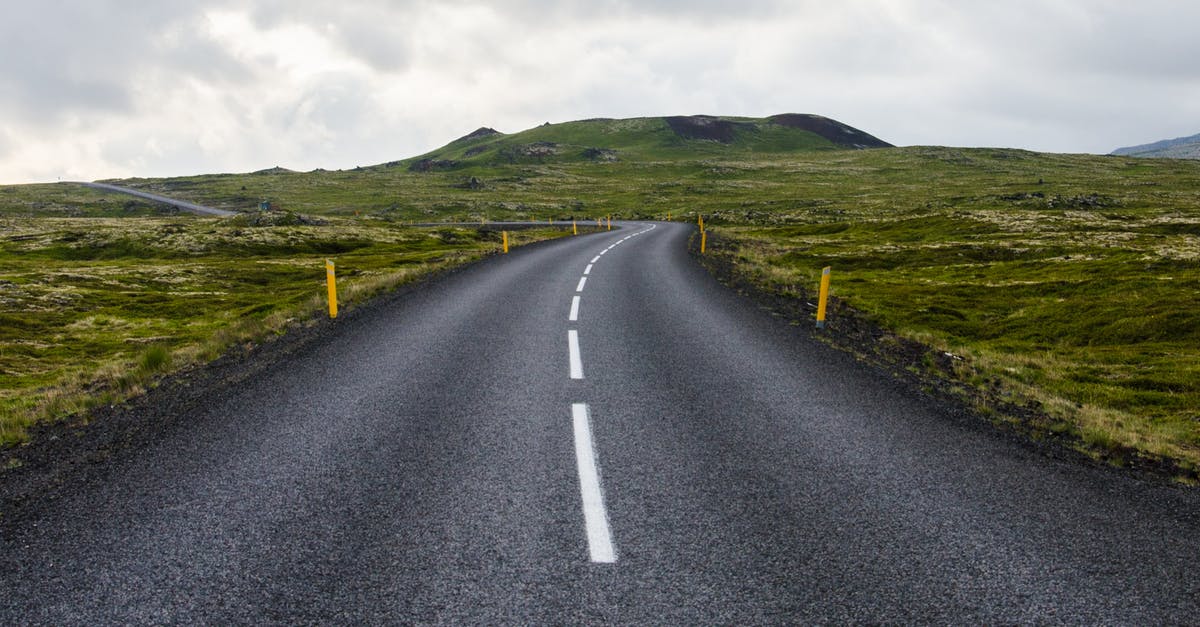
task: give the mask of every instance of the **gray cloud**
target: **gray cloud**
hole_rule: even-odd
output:
[[[57,1],[8,7],[0,28],[3,52],[0,56],[0,68],[6,99],[3,108],[16,109],[10,113],[45,123],[58,122],[62,115],[84,113],[130,114],[134,108],[134,83],[141,73],[162,71],[183,76],[213,77],[218,72],[237,74],[238,68],[223,52],[195,35],[201,20],[201,5],[185,2],[150,3],[144,6],[121,2]]]
[[[7,135],[8,155],[0,154],[0,173],[26,179],[72,172],[83,177],[251,169],[277,164],[300,168],[349,166],[412,156],[485,124],[513,132],[548,120],[690,113],[761,115],[789,111],[826,114],[900,144],[1010,145],[1041,150],[1106,152],[1114,147],[1200,131],[1200,41],[1190,32],[1200,20],[1200,6],[1166,0],[1015,0],[1003,3],[964,3],[945,0],[741,0],[569,0],[564,2],[444,0],[246,0],[167,1],[138,6],[117,0],[59,0],[10,6],[0,27],[0,117]]]

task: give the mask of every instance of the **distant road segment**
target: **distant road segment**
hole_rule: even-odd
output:
[[[185,201],[137,190],[103,183],[87,182],[75,182],[71,184],[77,184],[96,189],[125,194],[168,205],[184,210],[203,215],[208,215],[222,217],[237,215],[237,212],[208,207]]]

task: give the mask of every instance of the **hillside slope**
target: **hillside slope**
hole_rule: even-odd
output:
[[[622,119],[603,118],[544,125],[510,135],[483,127],[436,150],[411,159],[384,164],[388,166],[404,165],[414,171],[446,170],[471,165],[559,162],[610,162],[628,158],[640,160],[748,153],[782,153],[806,151],[891,147],[888,143],[860,130],[828,118],[806,114],[783,114],[764,118],[748,118],[700,115]]]
[[[1142,157],[1200,159],[1200,134],[1167,140],[1136,146],[1120,148],[1110,153],[1114,155]]]

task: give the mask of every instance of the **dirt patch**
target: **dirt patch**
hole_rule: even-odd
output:
[[[692,238],[690,253],[720,282],[753,300],[765,309],[808,330],[813,337],[838,349],[853,354],[860,360],[921,391],[934,401],[954,412],[975,416],[979,422],[1049,456],[1092,465],[1102,462],[1156,481],[1183,479],[1200,482],[1200,470],[1182,467],[1176,460],[1147,454],[1129,447],[1102,449],[1090,447],[1075,433],[1064,429],[1035,402],[1018,404],[1006,399],[998,381],[990,381],[983,388],[970,385],[961,379],[961,358],[913,340],[899,336],[875,323],[841,299],[832,296],[828,305],[826,329],[815,329],[816,294],[799,287],[796,293],[783,294],[766,290],[755,283],[752,278],[740,272],[730,258],[736,255],[736,244],[709,231],[706,244],[707,254],[698,255],[699,237]]]
[[[798,114],[790,113],[772,116],[768,118],[768,122],[779,125],[804,130],[818,135],[841,147],[862,149],[892,147],[892,145],[858,129],[849,126],[835,120],[812,114]]]

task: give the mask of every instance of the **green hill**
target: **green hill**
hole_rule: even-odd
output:
[[[514,134],[506,134],[484,127],[441,148],[411,159],[384,164],[388,166],[405,166],[414,171],[450,170],[473,165],[561,162],[611,162],[625,159],[638,160],[692,158],[707,156],[732,156],[741,153],[785,153],[808,151],[891,147],[891,145],[860,130],[821,116],[802,114],[784,114],[763,118],[723,117],[702,115],[622,119],[594,119],[544,125]]]

